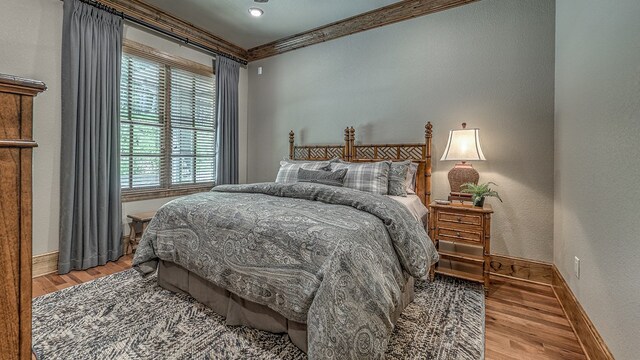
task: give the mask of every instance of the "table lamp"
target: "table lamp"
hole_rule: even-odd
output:
[[[486,160],[481,148],[479,138],[479,129],[466,129],[466,123],[462,123],[462,129],[450,130],[447,144],[443,155],[440,161],[460,161],[449,171],[448,175],[451,191],[449,197],[450,201],[454,200],[471,201],[471,194],[461,193],[461,185],[469,182],[477,184],[479,178],[479,174],[468,161]]]

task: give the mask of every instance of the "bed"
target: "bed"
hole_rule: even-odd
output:
[[[398,317],[413,298],[414,278],[426,276],[439,257],[425,231],[424,213],[416,203],[428,204],[431,193],[431,123],[425,125],[425,142],[420,144],[355,144],[355,129],[345,128],[345,143],[338,145],[295,145],[294,132],[289,133],[289,158],[294,161],[328,161],[336,158],[349,163],[372,163],[387,160],[397,161],[410,160],[417,164],[414,196],[401,199],[351,189],[310,183],[270,183],[218,186],[208,193],[196,194],[172,201],[161,208],[148,227],[134,258],[134,267],[144,275],[157,272],[159,285],[169,290],[187,293],[225,317],[228,325],[243,325],[276,333],[286,333],[294,344],[307,353],[310,359],[339,358],[377,358],[383,356],[389,336]]]

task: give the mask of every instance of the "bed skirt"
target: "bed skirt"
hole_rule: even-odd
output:
[[[231,326],[242,325],[274,333],[287,333],[292,343],[306,353],[307,349],[307,324],[292,321],[266,306],[244,299],[208,281],[178,265],[171,262],[160,260],[158,268],[158,284],[169,291],[187,293],[201,303],[207,306],[222,316],[226,318],[226,324]],[[398,307],[392,315],[392,322],[395,324],[405,307],[414,300],[414,280],[411,276],[405,285],[401,300]]]

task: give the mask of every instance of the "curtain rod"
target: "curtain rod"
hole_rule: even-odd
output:
[[[223,56],[231,59],[241,64],[246,67],[248,62],[235,56],[221,52],[196,42],[190,41],[189,38],[180,36],[157,26],[131,16],[123,12],[117,11],[117,10],[94,0],[78,0],[81,2],[116,15],[130,22],[160,33],[166,36],[180,41],[186,44],[200,49],[217,56]],[[59,0],[63,2],[65,0]]]

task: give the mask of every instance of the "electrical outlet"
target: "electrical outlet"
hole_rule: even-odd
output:
[[[579,280],[580,276],[580,260],[578,257],[574,257],[574,273],[577,279],[578,278]]]

